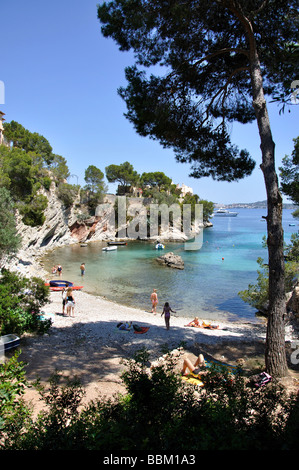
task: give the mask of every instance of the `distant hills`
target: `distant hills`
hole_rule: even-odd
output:
[[[262,209],[266,209],[267,207],[267,201],[265,200],[263,201],[259,201],[251,203],[244,203],[222,204],[216,203],[214,204],[215,208],[219,208],[219,207],[228,209],[231,208],[242,208],[257,209],[255,208]],[[284,203],[283,205],[283,209],[290,209],[295,210],[296,208],[295,204],[289,203]]]

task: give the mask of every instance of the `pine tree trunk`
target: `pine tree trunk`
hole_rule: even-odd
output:
[[[269,304],[265,355],[266,369],[269,374],[275,377],[282,377],[288,375],[288,370],[285,349],[285,334],[284,317],[286,306],[285,298],[283,236],[282,219],[282,198],[279,191],[278,180],[275,168],[275,145],[273,141],[267,108],[263,90],[262,75],[258,55],[255,47],[253,52],[251,48],[251,78],[253,94],[253,102],[259,130],[261,144],[262,158],[261,168],[263,172],[267,196],[267,239],[269,262]]]

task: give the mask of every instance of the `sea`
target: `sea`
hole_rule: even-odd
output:
[[[157,312],[161,310],[167,300],[177,315],[187,317],[197,316],[202,319],[215,321],[248,322],[258,322],[257,311],[241,299],[238,293],[248,288],[249,283],[256,283],[258,266],[256,258],[261,257],[267,263],[268,259],[267,250],[264,246],[263,240],[266,235],[266,209],[238,209],[238,217],[215,217],[211,219],[213,226],[203,230],[203,244],[199,251],[185,251],[185,243],[167,242],[164,250],[156,250],[153,241],[128,241],[127,245],[117,247],[117,250],[108,252],[102,250],[107,242],[92,242],[83,247],[78,244],[58,248],[47,254],[43,260],[45,268],[50,274],[54,265],[61,264],[63,269],[62,279],[70,281],[77,285],[83,286],[85,292],[106,298],[118,304],[134,307],[151,312],[150,294],[155,287],[157,290],[159,303]],[[289,245],[292,233],[298,232],[299,222],[292,215],[292,210],[286,208],[283,213],[284,242]],[[182,257],[184,264],[184,271],[162,266],[155,260],[159,255],[172,252]],[[86,266],[85,276],[81,276],[80,266],[83,261]],[[53,280],[58,277],[49,275]]]

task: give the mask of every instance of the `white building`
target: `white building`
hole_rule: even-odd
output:
[[[190,193],[191,195],[193,194],[193,190],[192,188],[188,186],[183,183],[181,184],[183,185],[178,184],[177,183],[176,188],[181,190],[181,196],[182,198],[185,197],[186,194]]]

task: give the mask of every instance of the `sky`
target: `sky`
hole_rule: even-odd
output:
[[[132,53],[119,51],[115,41],[103,37],[100,23],[97,17],[97,6],[102,0],[53,0],[49,2],[38,0],[0,0],[1,38],[2,44],[0,55],[0,81],[4,83],[5,91],[4,102],[0,107],[8,123],[14,119],[32,132],[37,132],[47,138],[56,154],[62,155],[67,161],[71,175],[68,183],[85,185],[84,176],[86,168],[90,165],[94,165],[105,173],[105,167],[113,163],[118,165],[126,161],[130,162],[138,173],[157,171],[162,171],[176,183],[189,185],[201,198],[220,204],[249,203],[266,199],[265,185],[260,167],[261,155],[257,124],[243,125],[236,124],[231,128],[232,142],[241,148],[246,148],[256,161],[256,168],[251,176],[237,182],[229,183],[214,181],[210,178],[196,179],[189,177],[190,165],[176,162],[174,152],[169,149],[164,150],[159,143],[138,135],[129,121],[125,118],[126,106],[117,93],[118,87],[126,85],[124,69],[133,63]],[[293,139],[299,136],[299,106],[292,106],[292,112],[279,115],[279,107],[275,104],[269,104],[269,112],[272,131],[276,147],[276,167],[280,167],[283,156],[291,154],[294,147]],[[108,184],[109,192],[115,193],[116,185]],[[299,77],[290,77],[290,83]]]

